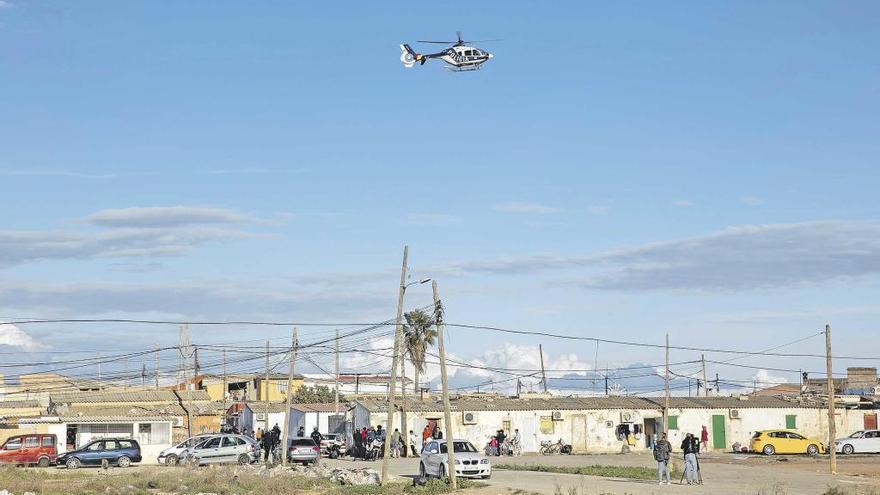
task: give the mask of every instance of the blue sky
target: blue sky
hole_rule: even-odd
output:
[[[840,354],[878,356],[876,335],[880,232],[878,201],[878,5],[873,2],[763,2],[606,5],[582,2],[496,2],[440,7],[411,3],[317,5],[313,3],[44,2],[4,0],[0,11],[0,184],[6,185],[0,217],[0,316],[238,318],[308,321],[373,321],[393,316],[402,245],[409,243],[412,275],[437,278],[452,321],[660,343],[666,331],[680,345],[760,350],[813,334],[830,321]],[[42,349],[113,350],[176,343],[176,328],[151,328],[21,325]],[[456,30],[471,38],[504,38],[482,46],[496,55],[481,72],[449,74],[437,62],[407,70],[399,63],[399,42],[453,38]],[[657,350],[600,346],[597,360],[594,344],[543,340],[550,361],[562,368],[663,362]],[[531,338],[452,329],[451,349],[463,359],[514,362],[538,342]],[[194,340],[282,337],[288,329],[195,329]],[[752,357],[741,364],[821,371],[822,361]],[[786,352],[822,353],[821,336],[785,348]],[[429,303],[431,290],[426,286],[409,289],[408,307]],[[750,380],[755,369],[710,369],[732,379]],[[693,360],[694,353],[678,351],[672,360]],[[509,350],[487,357],[485,349]]]

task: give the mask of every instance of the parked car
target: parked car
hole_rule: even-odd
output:
[[[41,467],[48,467],[56,462],[57,454],[57,437],[53,434],[30,434],[28,435],[20,435],[9,437],[0,449],[0,463],[31,465],[35,464]]]
[[[468,440],[454,439],[453,444],[455,459],[455,476],[460,477],[477,477],[488,480],[491,476],[491,464],[488,458],[482,454]],[[448,459],[447,440],[440,439],[436,440],[429,440],[425,445],[421,454],[420,471],[420,477],[434,476],[442,478],[446,477],[449,472],[448,465]]]
[[[301,462],[305,465],[319,461],[321,453],[321,448],[310,437],[297,437],[290,440],[291,442],[288,453],[288,459],[292,462]]]
[[[859,453],[880,453],[880,430],[862,430],[854,433],[848,437],[835,440],[835,448],[838,453],[848,454]]]
[[[179,454],[179,458],[190,464],[198,465],[218,463],[228,463],[249,464],[259,460],[259,451],[256,441],[247,436],[236,434],[217,434],[208,436],[194,446],[185,449]]]
[[[121,467],[128,467],[132,464],[141,462],[141,450],[137,441],[129,438],[106,438],[93,441],[78,449],[57,456],[56,464],[65,466],[69,469],[76,469],[82,466],[101,466],[104,462]]]
[[[341,452],[345,452],[345,443],[343,435],[333,434],[323,435],[320,445],[322,455],[329,455],[329,447],[333,445],[337,446]]]
[[[209,434],[200,434],[192,437],[164,450],[158,455],[158,464],[174,465],[178,463],[181,458],[181,453],[185,450],[193,447],[213,435]]]
[[[750,450],[754,452],[759,452],[766,455],[783,454],[806,454],[813,455],[825,453],[826,447],[824,443],[817,439],[806,437],[796,432],[789,430],[767,430],[756,432],[753,436],[750,443]]]

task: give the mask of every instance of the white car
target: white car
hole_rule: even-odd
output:
[[[255,440],[249,437],[237,434],[216,434],[207,437],[193,447],[185,449],[180,455],[180,461],[194,466],[217,463],[227,463],[250,464],[259,460],[259,449]]]
[[[880,430],[862,430],[854,433],[848,437],[835,440],[835,448],[838,453],[848,454],[859,453],[880,453]]]
[[[176,465],[181,457],[181,453],[187,449],[193,447],[210,436],[214,436],[211,434],[204,434],[194,436],[178,444],[161,451],[158,457],[158,464]]]
[[[453,443],[455,458],[455,473],[457,477],[463,477],[489,479],[491,475],[491,464],[488,458],[482,454],[467,440],[455,439]],[[420,476],[424,478],[432,476],[443,478],[449,473],[448,462],[447,440],[441,439],[437,440],[429,440],[425,445],[422,452],[420,466]]]

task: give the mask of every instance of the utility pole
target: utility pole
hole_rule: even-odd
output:
[[[143,361],[142,364],[142,370],[141,374],[142,382],[142,390],[146,389],[147,366],[145,361]]]
[[[607,397],[609,394],[609,390],[608,373],[606,368],[606,373],[604,377],[605,385],[605,396]]]
[[[716,373],[715,384],[715,394],[716,396],[720,396],[720,382],[718,373]]]
[[[399,354],[402,341],[402,318],[405,289],[408,254],[408,246],[405,244],[401,270],[395,336],[388,394],[386,434],[383,459],[382,463],[381,482],[383,484],[387,481],[388,475],[388,466],[391,453],[391,433],[395,409],[394,396],[395,392]]]
[[[224,349],[222,353],[223,360],[222,375],[222,399],[225,407],[227,399],[228,390],[227,369],[227,351]]]
[[[704,392],[704,396],[708,398],[708,384],[706,372],[706,366],[705,355],[701,353],[702,369],[702,373],[703,381],[702,381]]]
[[[359,398],[359,388],[360,374],[356,372],[355,377],[355,400],[356,402]]]
[[[669,402],[670,398],[669,373],[669,333],[666,334],[665,351],[665,383],[664,406],[662,418],[663,423],[662,430],[664,432],[668,432]]]
[[[287,459],[288,443],[290,424],[290,411],[292,403],[292,387],[295,368],[297,341],[297,330],[294,326],[289,354],[289,370],[287,380],[287,384],[286,405],[284,419],[284,426],[282,430],[282,443],[283,447],[282,458],[282,465],[287,465]]]
[[[261,389],[265,391],[264,401],[265,409],[265,425],[264,432],[269,432],[269,416],[270,404],[269,400],[270,372],[270,364],[269,360],[270,350],[270,342],[267,338],[266,344],[265,363],[265,383],[263,388]],[[269,461],[267,458],[267,465]]]
[[[159,374],[159,366],[160,358],[159,354],[160,352],[158,342],[156,344],[156,350],[154,358],[155,374],[155,388],[158,392],[159,388],[159,381],[160,383]]]
[[[193,435],[192,414],[192,391],[188,380],[188,374],[184,373],[187,377],[187,382],[185,383],[187,395],[187,404],[188,426],[188,432],[191,437]],[[185,363],[185,370],[188,369],[189,364],[188,362],[191,354],[190,351],[190,328],[187,324],[185,327],[185,346],[186,350]]]
[[[99,390],[103,389],[101,381],[101,353],[97,351],[96,355],[97,375],[98,386]]]
[[[339,379],[340,375],[339,370],[339,331],[337,328],[336,332],[335,347],[335,384],[334,407],[334,411],[338,421],[339,407]]]
[[[452,472],[448,473],[450,485],[453,491],[457,489],[456,467],[454,451],[454,435],[451,416],[448,387],[445,347],[443,316],[443,310],[442,303],[440,299],[436,279],[432,284],[433,295],[435,306],[435,319],[438,335],[438,346],[440,362],[442,395],[444,411],[444,421],[446,424],[447,454],[447,463],[448,469]]]
[[[547,378],[546,375],[544,364],[543,352],[541,343],[539,346],[539,351],[541,367],[543,390],[545,394],[548,392]]]
[[[830,470],[831,474],[836,474],[837,466],[836,451],[834,444],[836,435],[835,412],[835,392],[833,380],[833,372],[831,348],[831,326],[826,324],[825,331],[826,364],[827,374],[828,404],[829,434],[829,441],[827,445],[829,445],[830,461]]]
[[[195,382],[198,378],[200,374],[200,363],[198,357],[198,347],[193,345],[194,349],[194,364],[193,385],[195,385]]]

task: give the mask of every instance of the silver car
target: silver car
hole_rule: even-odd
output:
[[[468,440],[454,439],[453,444],[455,459],[455,477],[470,477],[486,479],[491,478],[491,465],[489,459],[478,451]],[[431,476],[445,478],[450,471],[448,465],[447,441],[443,439],[427,441],[422,452],[420,466],[420,476],[424,478]]]
[[[176,465],[181,458],[181,453],[190,448],[194,447],[209,437],[214,436],[211,434],[200,434],[192,437],[162,451],[160,453],[157,460],[159,464]]]
[[[180,454],[180,458],[192,465],[200,465],[216,463],[230,463],[249,464],[258,460],[259,452],[255,441],[249,437],[243,435],[229,434],[219,434],[208,437],[193,447],[187,449]]]
[[[310,437],[297,437],[292,439],[288,454],[288,459],[292,462],[301,462],[304,464],[314,463],[319,461],[321,453],[321,449]]]

